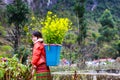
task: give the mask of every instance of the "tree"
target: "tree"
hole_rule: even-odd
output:
[[[14,43],[13,41],[14,47],[14,48],[15,53],[18,49],[20,42],[21,32],[24,25],[28,20],[29,9],[27,5],[21,0],[16,0],[11,4],[7,5],[6,9],[7,7],[7,16],[9,24],[14,24],[15,26],[14,30],[13,31],[14,36],[13,34],[12,36],[13,39]]]
[[[84,14],[85,14],[85,4],[86,0],[76,0],[76,2],[75,9],[74,9],[77,17],[78,19],[78,28],[79,26],[78,30],[79,28],[78,36],[77,40],[79,45],[83,43],[84,45],[83,41],[84,43],[84,41],[87,36],[87,27],[86,26]]]
[[[107,8],[103,13],[100,18],[100,22],[102,26],[101,27],[100,29],[99,27],[99,31],[100,35],[97,40],[99,48],[100,48],[100,52],[101,54],[105,53],[104,56],[106,55],[106,57],[115,57],[115,56],[117,52],[116,50],[118,49],[114,49],[117,47],[115,46],[119,47],[116,45],[114,45],[114,40],[116,42],[118,39],[117,31],[118,33],[116,26],[115,27],[115,22],[111,13]]]
[[[110,42],[110,41],[115,39],[116,32],[115,23],[112,16],[111,12],[107,9],[103,12],[103,13],[100,18],[100,22],[102,26],[103,27],[99,28],[99,32],[101,36],[98,38],[98,42],[105,41],[106,42]]]
[[[74,8],[78,21],[78,33],[77,42],[79,46],[78,53],[80,53],[78,59],[79,57],[79,61],[81,56],[83,58],[81,60],[83,61],[81,63],[83,64],[78,64],[81,66],[77,66],[83,68],[85,67],[85,52],[84,54],[83,50],[85,47],[85,39],[87,36],[87,29],[85,19],[85,15],[84,17],[85,11],[85,6],[86,0],[76,0],[75,8]]]
[[[114,23],[113,17],[110,11],[111,10],[106,9],[103,13],[100,18],[100,22],[103,27],[106,26],[113,28],[115,25],[115,21]]]

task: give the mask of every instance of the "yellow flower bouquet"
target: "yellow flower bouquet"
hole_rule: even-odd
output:
[[[62,43],[67,31],[69,30],[72,23],[71,22],[68,18],[59,18],[55,15],[53,15],[53,13],[49,11],[46,17],[46,19],[42,22],[43,28],[42,26],[42,31],[43,37],[45,41],[45,43],[50,44],[62,44]]]

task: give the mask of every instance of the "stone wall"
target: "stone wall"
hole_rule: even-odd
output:
[[[120,80],[120,74],[106,73],[81,73],[73,72],[75,73],[69,72],[54,72],[52,73],[53,79],[54,80]]]

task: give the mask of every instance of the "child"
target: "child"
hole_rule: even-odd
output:
[[[36,71],[36,79],[39,80],[52,80],[51,77],[50,70],[48,66],[46,64],[46,57],[44,45],[42,37],[42,34],[40,32],[36,31],[32,33],[32,40],[34,44],[32,57],[32,61],[31,61],[33,69],[32,74],[33,76],[35,69]]]

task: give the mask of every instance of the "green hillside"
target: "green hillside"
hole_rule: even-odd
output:
[[[119,27],[120,21],[120,0],[86,0],[85,7],[85,11],[84,15],[85,21],[87,25],[86,26],[87,32],[87,36],[84,42],[85,44],[83,48],[88,48],[90,47],[96,49],[94,50],[96,51],[87,50],[89,51],[84,51],[86,55],[87,54],[93,54],[98,56],[99,55],[95,53],[100,53],[100,54],[108,52],[111,48],[112,51],[109,53],[114,53],[119,55],[119,49],[116,48],[119,48],[119,41],[120,31],[119,33],[120,25]],[[50,0],[52,1],[49,6],[47,0],[42,1],[40,0],[33,0],[32,5],[28,6],[32,9],[30,9],[31,13],[28,17],[29,21],[25,25],[25,27],[22,26],[24,30],[23,30],[22,29],[21,36],[21,40],[22,38],[21,45],[24,43],[26,43],[23,45],[29,45],[29,43],[24,38],[24,37],[28,39],[28,41],[32,41],[30,39],[30,34],[28,33],[28,29],[26,26],[29,26],[31,30],[33,28],[35,28],[36,29],[41,27],[40,22],[43,18],[44,19],[47,13],[47,11],[51,11],[59,17],[65,17],[69,18],[72,22],[72,29],[69,34],[68,32],[67,35],[64,41],[63,45],[69,49],[71,50],[71,46],[75,46],[75,49],[77,46],[77,49],[73,50],[75,54],[76,53],[83,53],[81,52],[77,52],[75,51],[79,51],[79,46],[76,42],[78,35],[78,28],[80,24],[78,22],[78,18],[76,15],[75,11],[75,7],[77,3],[75,2],[78,0]],[[104,46],[100,46],[97,42],[101,37],[101,36],[103,37],[102,33],[100,33],[100,29],[103,29],[104,26],[101,25],[100,18],[103,15],[107,15],[102,13],[107,9],[109,10],[111,15],[110,16],[111,20],[113,20],[114,24],[115,27],[114,27],[117,32],[117,35],[114,36],[116,37],[112,41],[108,43],[109,42],[101,42],[106,45]],[[1,2],[2,0],[0,2],[0,9],[1,9],[0,13],[0,17],[1,27],[4,27],[5,32],[8,33],[0,38],[0,45],[4,45],[2,39],[6,39],[4,40],[7,41],[11,43],[10,41],[15,41],[11,40],[10,35],[13,34],[14,28],[15,26],[12,25],[12,27],[8,24],[8,20],[6,16],[7,14],[5,7],[6,5]],[[69,35],[75,35],[75,38],[73,38]],[[34,15],[35,19],[36,20],[31,20]],[[90,45],[92,44],[97,44],[93,47]],[[0,32],[1,36],[3,33],[4,32]],[[24,31],[25,29],[27,32],[24,33]],[[108,30],[112,30],[110,29],[108,28]],[[13,44],[12,42],[12,46],[13,48]],[[26,1],[28,0],[24,0]],[[109,14],[108,17],[109,18]],[[109,19],[108,20],[109,23]],[[10,32],[11,34],[9,34]],[[32,25],[29,25],[30,24]],[[106,30],[107,32],[107,29]],[[117,37],[117,40],[116,38]],[[25,41],[27,42],[24,42]],[[116,42],[118,43],[115,43]],[[109,46],[111,47],[108,47]]]

